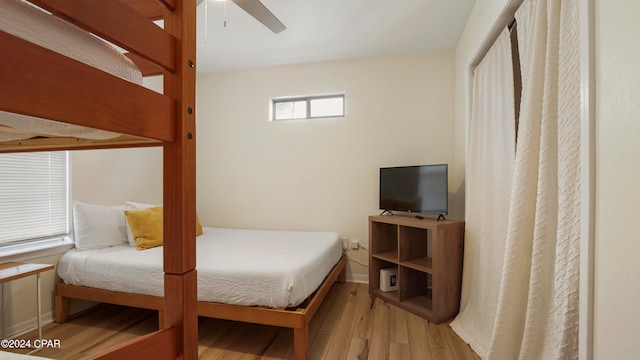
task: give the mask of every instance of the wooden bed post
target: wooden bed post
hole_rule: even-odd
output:
[[[163,170],[164,174],[164,234],[165,310],[164,327],[176,327],[178,335],[178,358],[197,359],[198,355],[197,302],[197,290],[195,230],[196,218],[195,182],[196,152],[195,106],[196,14],[196,0],[175,0],[175,11],[165,11],[164,27],[177,40],[175,73],[164,72],[164,93],[177,101],[176,114],[175,142],[164,144]]]
[[[305,328],[294,328],[294,351],[296,360],[302,360],[306,359],[307,354],[308,340],[308,324],[305,324]]]
[[[69,315],[70,307],[70,299],[60,295],[56,295],[54,300],[55,306],[55,323],[61,324],[67,321]]]

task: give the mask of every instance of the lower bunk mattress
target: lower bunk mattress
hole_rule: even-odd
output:
[[[198,300],[246,306],[264,306],[274,308],[294,307],[300,304],[316,290],[342,255],[342,245],[338,234],[330,232],[279,231],[214,228],[205,227],[202,234],[196,238],[196,267],[198,278]],[[57,266],[58,275],[67,284],[117,291],[157,296],[163,296],[163,250],[162,246],[140,251],[126,244],[107,248],[79,251],[72,249],[63,254]]]

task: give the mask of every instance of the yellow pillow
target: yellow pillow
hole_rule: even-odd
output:
[[[142,250],[162,245],[163,243],[163,207],[159,206],[140,210],[125,210],[126,219],[136,244],[137,250]],[[196,236],[202,235],[203,229],[196,213]]]
[[[139,210],[125,210],[125,215],[138,250],[143,250],[162,245],[163,241],[163,210],[161,206]]]
[[[196,236],[202,235],[203,233],[203,228],[200,222],[198,214],[196,212]]]

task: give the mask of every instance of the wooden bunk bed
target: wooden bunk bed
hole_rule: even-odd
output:
[[[157,146],[163,146],[164,264],[164,298],[154,297],[58,284],[56,298],[56,321],[63,321],[68,307],[68,297],[160,310],[160,331],[140,337],[93,357],[103,359],[198,359],[197,316],[203,316],[293,328],[296,359],[305,359],[308,340],[308,324],[335,280],[344,281],[346,261],[344,256],[327,277],[324,283],[302,307],[291,310],[280,310],[198,302],[195,248],[195,114],[196,0],[28,0],[33,4],[99,37],[128,51],[127,56],[137,65],[143,76],[164,75],[164,94],[159,94],[0,30],[0,48],[4,50],[0,60],[0,111],[29,116],[118,133],[118,137],[100,140],[53,136],[38,132],[28,139],[0,142],[0,152],[21,152]],[[155,25],[152,20],[164,19],[164,29]],[[23,131],[0,126],[0,131]]]
[[[30,0],[33,4],[128,51],[144,75],[164,74],[164,94],[159,94],[7,33],[0,31],[0,105],[2,111],[120,133],[122,137],[98,141],[56,137],[50,138],[42,134],[32,139],[6,142],[0,145],[0,152],[12,152],[146,146],[163,146],[164,252],[164,328],[95,356],[102,359],[132,359],[143,358],[166,359],[196,359],[198,350],[195,253],[195,48],[196,0],[108,0],[94,1],[72,0]],[[164,18],[164,30],[150,20]]]

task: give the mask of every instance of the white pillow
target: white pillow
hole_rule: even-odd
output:
[[[159,205],[148,204],[125,201],[125,205],[122,212],[124,217],[124,209],[129,211],[134,210],[141,210],[154,207],[161,206]],[[126,238],[130,246],[135,247],[137,246],[135,239],[128,224],[126,220],[126,216],[125,215]]]
[[[76,250],[81,250],[96,249],[120,245],[127,243],[126,230],[124,211],[124,206],[120,205],[116,206],[98,205],[76,202],[74,206],[74,229]]]

